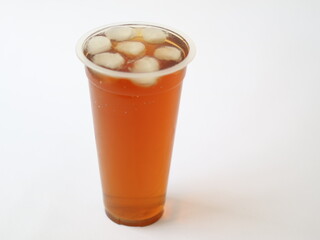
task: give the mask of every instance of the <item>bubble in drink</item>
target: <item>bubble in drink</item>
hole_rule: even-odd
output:
[[[146,72],[151,72],[158,71],[159,69],[159,63],[155,58],[147,56],[144,57],[134,62],[132,70],[132,72],[141,72],[139,73]]]
[[[118,41],[122,41],[132,39],[135,35],[135,31],[133,28],[124,26],[120,26],[118,27],[114,27],[106,31],[105,35],[112,40]]]
[[[112,45],[110,40],[106,37],[102,36],[94,36],[88,41],[87,46],[87,52],[92,55],[95,54],[107,51],[111,48]]]
[[[137,56],[142,54],[145,50],[145,46],[143,43],[135,41],[123,41],[125,42],[120,42],[116,45],[115,49],[119,52],[124,54],[128,56]]]
[[[99,65],[105,67],[112,69],[119,69],[125,62],[124,58],[118,53],[114,53],[106,52],[104,53],[102,53],[94,55],[92,59],[94,63]]]
[[[169,46],[164,46],[155,50],[154,55],[157,58],[161,60],[174,61],[178,62],[179,61],[181,60],[181,52],[178,48]]]
[[[142,32],[143,39],[147,42],[152,43],[161,43],[165,42],[166,38],[167,38],[167,34],[163,31],[159,29],[155,28],[148,27],[148,28],[143,29]]]

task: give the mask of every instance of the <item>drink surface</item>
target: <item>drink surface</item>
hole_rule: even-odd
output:
[[[118,223],[127,225],[140,226],[151,224],[161,217],[164,205],[173,144],[182,83],[186,70],[185,66],[169,73],[160,75],[156,73],[162,70],[169,69],[182,62],[188,55],[187,46],[183,39],[179,37],[172,32],[154,27],[121,26],[100,31],[89,38],[84,46],[84,54],[93,63],[111,71],[101,72],[86,66],[86,72],[89,79],[92,108],[101,179],[106,212],[110,219]],[[153,73],[147,77],[134,78],[135,73]],[[129,77],[114,76],[113,72],[130,73]]]
[[[108,28],[94,34],[88,38],[84,47],[84,53],[87,59],[100,67],[118,72],[135,73],[151,73],[170,68],[184,60],[188,52],[188,47],[184,39],[172,32],[168,30],[151,26],[132,26],[121,26]],[[133,76],[130,80],[139,85],[150,86],[156,84],[158,77],[136,78]]]

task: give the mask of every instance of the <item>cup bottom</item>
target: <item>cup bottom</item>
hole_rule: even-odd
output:
[[[106,209],[105,212],[109,219],[116,223],[121,225],[132,226],[138,226],[142,227],[143,226],[147,226],[152,224],[159,220],[163,214],[164,211],[163,210],[154,216],[151,217],[146,219],[137,220],[125,219],[117,217],[113,215],[109,212]]]

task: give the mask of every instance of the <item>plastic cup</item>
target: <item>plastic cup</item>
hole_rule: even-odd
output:
[[[77,45],[77,55],[84,64],[89,83],[96,141],[105,210],[108,217],[116,223],[131,226],[144,226],[154,223],[163,215],[169,171],[181,90],[183,81],[186,71],[187,64],[194,58],[195,50],[192,41],[184,34],[170,28],[153,24],[141,23],[122,23],[104,26],[89,32],[80,39]],[[169,33],[176,40],[175,44],[185,53],[185,59],[171,67],[154,72],[144,73],[123,72],[104,68],[92,62],[86,55],[85,50],[87,41],[94,35],[103,33],[108,29],[115,26],[129,26],[134,28],[153,27],[161,29]]]

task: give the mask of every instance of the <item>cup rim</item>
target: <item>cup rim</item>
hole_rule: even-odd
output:
[[[171,27],[165,26],[160,24],[145,22],[135,21],[130,22],[121,22],[110,24],[104,25],[93,29],[82,35],[82,36],[78,41],[76,45],[76,53],[78,57],[82,62],[85,66],[99,73],[117,78],[137,79],[144,78],[155,78],[170,74],[178,71],[186,67],[193,59],[195,55],[195,46],[192,40],[184,33]],[[84,46],[87,40],[96,33],[108,28],[112,27],[121,26],[139,26],[137,25],[146,26],[160,28],[174,33],[184,40],[189,49],[187,56],[180,62],[176,64],[171,67],[156,71],[152,72],[143,73],[129,72],[123,72],[102,67],[94,63],[87,58],[84,53]]]

